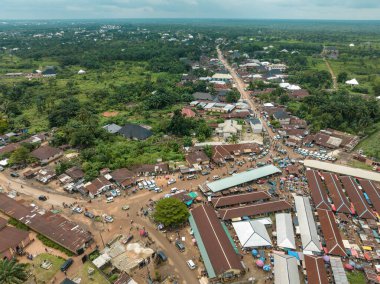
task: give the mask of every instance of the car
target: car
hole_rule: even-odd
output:
[[[73,212],[78,213],[79,213],[79,214],[83,212],[83,209],[80,207],[76,207],[72,209]]]
[[[180,252],[186,251],[185,250],[185,246],[182,241],[177,240],[175,243],[175,245]]]
[[[122,243],[125,244],[129,243],[134,237],[133,235],[130,235],[126,237],[121,240]]]
[[[19,177],[19,174],[17,172],[13,172],[9,175],[12,177],[16,177],[15,178]]]
[[[175,193],[179,190],[178,189],[174,187],[174,189],[173,187],[170,191],[171,193]]]
[[[167,261],[168,258],[167,258],[166,254],[162,251],[157,251],[157,256],[159,260],[163,262]]]
[[[191,260],[187,260],[186,262],[188,266],[191,270],[194,270],[196,267],[195,262],[194,264],[193,260],[189,259]]]
[[[107,215],[105,216],[104,217],[104,221],[107,223],[112,223],[114,220],[112,216]]]
[[[235,169],[232,170],[228,172],[229,175],[233,175],[233,174],[237,173],[237,170]]]
[[[106,203],[110,203],[114,201],[114,199],[111,195],[110,197],[107,197],[106,202]]]
[[[37,198],[41,201],[46,201],[47,199],[48,198],[44,195],[41,195]]]
[[[189,175],[188,177],[187,175],[187,180],[192,180],[197,178],[197,176],[195,175]]]
[[[74,262],[72,258],[70,258],[68,259],[64,262],[60,268],[60,269],[62,272],[66,272],[68,269],[73,263]]]
[[[148,184],[147,183],[146,181],[142,181],[142,183],[144,187],[145,188],[146,188]]]
[[[122,205],[122,210],[124,210],[125,211],[130,209],[130,206],[128,205],[124,205],[123,207]]]
[[[157,194],[158,193],[162,192],[162,189],[159,187],[155,187],[154,190]]]
[[[89,217],[87,218],[94,219],[95,217],[96,216],[92,213],[88,211],[87,210],[84,214],[84,216]]]
[[[201,173],[203,176],[208,175],[211,173],[208,171],[202,171]]]
[[[172,178],[168,180],[167,184],[170,185],[176,183],[176,179]]]
[[[220,178],[218,175],[214,175],[213,178],[214,181],[217,180],[221,179]]]

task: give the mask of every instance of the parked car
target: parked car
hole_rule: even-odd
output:
[[[173,187],[170,191],[171,193],[175,193],[179,190],[178,189],[174,187],[174,189]]]
[[[47,199],[48,198],[44,195],[41,195],[37,198],[41,201],[46,201]]]
[[[189,175],[188,177],[187,175],[187,180],[192,180],[197,178],[197,176],[195,175]]]
[[[157,251],[157,256],[159,260],[163,262],[167,261],[168,258],[167,258],[166,254],[162,251]]]
[[[13,172],[9,175],[12,177],[16,177],[15,178],[19,177],[19,174],[17,172]]]
[[[180,252],[186,251],[185,250],[185,246],[182,241],[177,240],[175,243],[175,245]]]
[[[168,185],[170,185],[176,183],[176,179],[172,178],[168,180]]]
[[[201,173],[203,176],[208,175],[211,173],[208,171],[202,171]]]
[[[73,263],[74,262],[72,258],[70,258],[66,260],[62,265],[60,269],[63,272],[67,271],[68,269]]]
[[[218,175],[214,175],[213,178],[214,181],[217,180],[221,179],[220,178]]]
[[[79,214],[83,212],[83,209],[80,207],[76,207],[72,209],[73,212],[78,213],[79,213]]]
[[[124,205],[123,207],[122,205],[122,210],[125,210],[123,211],[128,210],[130,209],[130,206],[128,205]]]
[[[112,216],[107,215],[105,216],[104,217],[104,221],[107,223],[112,223],[114,220]]]
[[[158,193],[162,192],[162,189],[159,187],[155,187],[154,190],[157,194]]]
[[[84,214],[84,216],[89,217],[87,218],[94,219],[95,217],[96,216],[92,213],[88,211],[87,210]]]
[[[196,267],[195,262],[194,264],[193,260],[189,259],[191,260],[187,260],[186,262],[188,266],[191,270],[194,270]]]
[[[115,199],[111,196],[109,197],[107,197],[106,202],[109,203],[113,202],[114,200]]]

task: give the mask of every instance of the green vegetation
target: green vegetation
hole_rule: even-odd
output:
[[[105,284],[109,284],[109,282],[97,268],[89,261],[88,261],[84,263],[80,271],[76,276],[81,278],[84,284],[85,283],[90,283]],[[90,268],[94,269],[94,270],[93,274],[89,275],[88,271]]]
[[[49,283],[60,269],[60,268],[65,261],[66,260],[61,257],[57,256],[46,253],[44,253],[37,255],[33,260],[34,265],[31,271],[34,276],[37,283]],[[46,260],[48,261],[53,265],[48,270],[41,267],[42,262]]]
[[[28,231],[29,229],[29,227],[28,226],[13,218],[11,218],[8,220],[8,224],[9,224],[21,230]]]
[[[40,234],[37,234],[37,237],[44,245],[54,249],[56,249],[64,253],[68,256],[73,256],[74,254],[72,252],[58,244],[52,241],[46,237]]]
[[[366,278],[363,272],[356,271],[354,272],[347,272],[347,277],[350,284],[363,284],[367,283]]]
[[[379,144],[380,138],[380,123],[377,123],[371,127],[371,131],[368,136],[367,138],[362,141],[357,145],[356,149],[362,149],[366,155],[380,159],[380,142]]]
[[[162,224],[166,227],[176,227],[182,224],[188,220],[189,214],[187,207],[184,203],[175,198],[165,198],[158,201],[156,205],[155,211],[153,216],[155,221]]]
[[[16,262],[16,260],[14,260],[10,261],[6,259],[4,260],[0,260],[0,283],[7,284],[15,284],[24,283],[24,281],[26,281],[28,277],[27,272],[27,264],[21,264]]]

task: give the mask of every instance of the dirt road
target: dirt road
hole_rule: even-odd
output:
[[[322,59],[324,60],[329,71],[332,77],[333,81],[333,89],[336,90],[337,88],[337,79],[333,70],[331,67],[331,66],[327,60],[325,59],[327,58]]]

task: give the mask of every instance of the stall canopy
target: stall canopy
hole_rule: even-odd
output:
[[[243,248],[263,247],[272,246],[271,240],[267,231],[264,224],[256,220],[251,221],[247,221],[235,222],[234,221],[233,226],[241,244]]]

